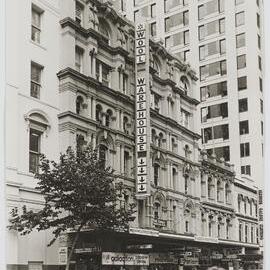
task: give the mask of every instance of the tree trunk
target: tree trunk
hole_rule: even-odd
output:
[[[74,240],[73,240],[70,252],[68,256],[67,262],[65,270],[69,270],[70,263],[75,247],[79,238],[79,235],[81,230],[83,226],[83,224],[81,224],[76,232],[76,234]]]

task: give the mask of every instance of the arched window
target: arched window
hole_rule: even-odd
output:
[[[102,124],[102,115],[101,117],[102,110],[102,106],[99,104],[97,104],[96,107],[96,121],[100,124]]]
[[[156,145],[156,141],[157,135],[156,131],[153,129],[151,131],[151,140],[154,145]]]
[[[99,31],[105,38],[106,36],[106,43],[110,45],[111,44],[110,31],[111,33],[110,28],[107,22],[106,23],[103,19],[99,19]]]
[[[84,146],[86,143],[84,136],[81,134],[77,134],[76,137],[76,143],[77,149],[78,151],[82,151]]]
[[[172,151],[173,152],[175,153],[177,149],[177,146],[175,138],[172,137],[171,139],[171,143]]]
[[[172,169],[173,181],[173,187],[175,191],[177,188],[177,172],[176,168],[174,168]]]
[[[130,133],[128,131],[128,117],[124,116],[123,119],[123,130],[126,134]]]
[[[226,219],[226,239],[229,239],[230,237],[230,219]]]
[[[222,189],[221,182],[219,179],[217,182],[217,200],[218,202],[221,201],[221,195]]]
[[[186,76],[182,76],[180,79],[180,84],[182,88],[183,88],[186,95],[187,95],[188,91],[190,87],[189,81]]]
[[[186,175],[183,177],[185,178],[184,189],[185,194],[188,194],[189,190],[188,188],[189,184],[189,177],[190,176]]]
[[[188,233],[190,232],[190,223],[191,213],[190,209],[185,209],[184,213],[185,221],[185,232]]]
[[[231,190],[230,192],[230,187],[228,183],[226,183],[225,188],[225,193],[226,203],[230,203],[230,194]]]
[[[160,64],[158,58],[155,56],[153,56],[153,61],[151,62],[151,66],[155,71],[157,73],[154,73],[158,76],[160,76]]]
[[[106,118],[105,125],[108,127],[110,127],[111,119],[113,114],[111,110],[109,108],[106,113]]]
[[[162,147],[163,139],[163,133],[159,133],[158,140],[158,147],[162,148],[160,147]]]
[[[83,100],[82,96],[77,96],[76,101],[76,112],[77,114],[81,114],[83,108],[83,104],[84,100]]]
[[[156,220],[160,219],[161,215],[161,211],[160,208],[161,210],[160,203],[156,202],[154,204],[154,212],[153,210],[154,215],[154,219]]]
[[[213,183],[212,179],[210,176],[208,179],[208,199],[212,199],[212,193],[213,185],[212,187]]]
[[[156,163],[154,165],[154,185],[157,186],[159,185],[160,171],[160,165]]]
[[[41,138],[43,133],[48,130],[49,126],[48,120],[42,115],[38,113],[32,113],[28,116],[24,118],[29,122],[29,131],[30,129],[29,136],[29,172],[34,173],[38,172],[39,159],[41,151]]]
[[[209,237],[212,237],[213,235],[213,230],[212,232],[213,226],[212,222],[213,224],[213,216],[210,215],[208,219],[210,220],[208,220],[209,222],[208,223]]]
[[[185,155],[185,159],[186,157],[188,160],[190,152],[189,145],[186,144],[184,148]]]
[[[108,149],[107,146],[106,146],[102,144],[99,147],[99,159],[101,166],[101,167],[105,169],[106,165],[107,157],[108,153]]]

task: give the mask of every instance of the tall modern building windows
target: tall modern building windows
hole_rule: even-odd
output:
[[[245,2],[245,0],[235,0],[235,5],[237,5],[241,4]]]
[[[206,150],[209,155],[211,155],[215,154],[218,159],[223,158],[226,162],[230,161],[230,148],[229,146],[226,146],[222,147],[217,147],[213,149],[208,149]]]
[[[165,19],[165,32],[167,32],[171,30],[173,28],[179,26],[183,26],[188,25],[189,21],[189,12],[187,11],[183,11],[185,12],[178,13],[166,18]]]
[[[221,34],[225,32],[225,18],[217,20],[199,26],[199,39],[201,40],[209,36],[211,36],[215,34]]]
[[[245,166],[241,166],[241,174],[244,175],[249,175],[250,177],[251,173],[251,166],[249,165],[243,165]]]
[[[223,124],[225,125],[219,125],[212,127],[210,127],[203,129],[202,138],[203,143],[208,143],[209,140],[219,140],[217,139],[228,140],[229,138],[229,128],[228,124]]]
[[[205,101],[210,98],[220,96],[222,97],[227,96],[227,82],[225,81],[217,83],[216,83],[201,87],[200,89],[201,101]]]
[[[184,46],[188,44],[189,44],[189,32],[187,29],[186,31],[180,32],[169,36],[165,38],[165,44],[166,48],[170,48],[171,47],[180,45]]]
[[[155,18],[156,16],[156,4],[152,4],[150,7],[150,12],[151,18]]]
[[[199,47],[200,60],[203,60],[208,57],[214,55],[219,54],[221,55],[225,53],[226,51],[226,43],[225,39],[221,39],[223,40],[214,41],[207,44],[203,45]]]
[[[245,54],[243,55],[237,56],[237,69],[241,69],[246,67],[246,56]]]
[[[240,113],[248,111],[248,99],[246,98],[242,98],[244,99],[240,99],[239,102],[239,111]]]
[[[166,13],[175,8],[179,8],[179,7],[188,5],[189,0],[164,0],[164,12]]]
[[[156,22],[154,22],[150,24],[150,35],[153,37],[157,36],[156,35]]]
[[[41,9],[34,5],[32,5],[32,18],[31,33],[31,37],[32,41],[37,42],[35,43],[39,43],[41,42],[40,37],[41,39],[41,19],[43,12]]]
[[[243,120],[245,121],[240,121],[239,124],[239,131],[240,135],[250,134],[249,133],[249,124],[248,120]]]
[[[75,12],[75,19],[77,23],[82,24],[83,24],[83,16],[84,8],[82,4],[80,2],[76,1]]]
[[[237,27],[245,24],[245,15],[244,11],[240,12],[235,15],[235,26]]]
[[[241,33],[241,34],[236,35],[236,48],[244,47],[245,45],[245,33]]]
[[[206,107],[201,108],[201,119],[202,123],[204,123],[208,121],[208,119],[217,118],[217,117],[226,118],[228,117],[228,105],[227,103],[228,102],[224,103],[213,105]]]
[[[223,61],[220,61],[208,64],[209,65],[201,66],[200,69],[200,80],[202,81],[208,78],[209,77],[217,76],[218,75],[222,76],[227,74],[226,60],[221,60]]]
[[[245,76],[241,77],[239,77],[238,80],[238,90],[241,91],[239,90],[243,90],[247,89],[247,77]]]
[[[245,157],[250,156],[250,145],[247,141],[247,143],[241,143],[240,146],[240,157]]]
[[[43,67],[38,64],[31,62],[31,82],[30,95],[35,98],[39,99],[40,98],[41,82],[41,75],[43,68]]]
[[[212,0],[210,1],[205,3],[201,5],[199,5],[198,10],[198,15],[200,21],[209,15],[217,13],[220,13],[224,11],[224,0]]]

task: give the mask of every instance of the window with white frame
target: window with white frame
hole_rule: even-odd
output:
[[[75,48],[75,68],[78,72],[82,73],[83,71],[83,49],[77,46]]]
[[[40,43],[41,41],[41,19],[43,12],[41,9],[34,5],[32,5],[32,15],[31,32],[31,37],[32,41],[37,42],[35,43]]]
[[[42,66],[36,63],[32,62],[31,63],[31,82],[30,95],[35,98],[40,99],[41,81],[41,76],[43,68]]]

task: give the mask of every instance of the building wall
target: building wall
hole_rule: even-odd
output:
[[[6,151],[6,187],[7,209],[6,214],[8,219],[10,210],[14,207],[20,207],[24,205],[33,210],[38,210],[42,206],[43,200],[34,189],[36,182],[29,170],[29,138],[30,128],[32,124],[31,117],[35,113],[47,120],[46,128],[41,137],[40,150],[51,159],[57,159],[59,154],[58,139],[58,121],[57,116],[59,112],[58,97],[58,80],[57,75],[59,63],[59,35],[58,31],[59,11],[58,1],[46,1],[8,1],[6,7],[6,24],[7,28],[6,35],[7,48],[6,57],[6,124],[5,129]],[[50,232],[44,233],[35,233],[21,238],[16,232],[7,231],[7,263],[11,269],[13,265],[23,265],[27,266],[29,261],[39,261],[45,264],[56,264],[58,259],[55,245],[49,248],[46,247],[51,236]],[[31,61],[43,66],[41,81],[40,99],[35,98],[30,95],[31,67]],[[40,44],[31,40],[31,14],[32,4],[39,8],[41,13],[41,40]]]
[[[205,107],[226,102],[228,105],[228,117],[223,118],[215,117],[208,120],[207,123],[202,123],[199,116],[197,125],[202,128],[206,128],[228,123],[229,129],[229,139],[217,139],[208,141],[208,143],[203,143],[203,148],[210,149],[226,146],[230,146],[230,162],[234,164],[237,177],[244,179],[248,182],[254,182],[255,185],[262,186],[263,156],[262,150],[263,138],[261,124],[263,121],[263,115],[260,110],[260,100],[263,100],[263,94],[260,90],[260,85],[259,78],[263,78],[263,63],[261,72],[258,66],[258,59],[259,55],[263,60],[263,19],[261,10],[263,6],[262,1],[239,1],[237,6],[235,0],[223,1],[218,2],[224,5],[224,10],[219,11],[214,9],[208,15],[206,14],[203,19],[199,20],[198,15],[199,6],[219,1],[195,1],[196,0],[174,2],[176,7],[168,9],[168,13],[164,11],[164,2],[169,3],[174,1],[133,1],[129,0],[127,6],[126,16],[130,19],[134,21],[134,14],[138,9],[141,15],[146,16],[149,23],[156,23],[156,33],[155,40],[162,40],[169,50],[188,62],[194,67],[199,77],[201,66],[219,61],[226,60],[227,74],[222,76],[218,75],[209,77],[198,83],[198,88],[196,92],[198,100],[200,97],[200,87],[205,86],[219,82],[227,81],[227,96],[219,96],[208,98],[199,105],[199,109]],[[221,54],[217,52],[201,61],[198,47],[221,39],[225,39],[226,47],[226,52]],[[199,41],[199,26],[204,25],[225,18],[225,33],[216,33]],[[240,157],[240,143],[250,143],[250,155],[246,157]],[[239,126],[239,121],[249,120],[249,130],[248,134],[240,135]],[[247,89],[238,91],[237,77],[247,76]],[[238,108],[238,100],[248,98],[248,111],[239,113]],[[173,16],[178,13],[178,26],[176,16],[172,18],[176,22],[176,26],[170,28],[167,32],[165,28],[166,18]],[[236,27],[235,22],[235,14],[244,11],[245,15],[244,24]],[[237,56],[246,54],[246,68],[237,69]],[[245,33],[245,45],[240,48],[236,48],[236,35]],[[188,12],[188,21],[184,24],[180,24],[180,16],[182,16],[182,12]],[[189,41],[185,42],[180,42],[184,39],[178,35],[185,31],[189,31]],[[169,46],[168,37],[176,37],[174,41],[180,45]],[[241,167],[250,165],[250,173],[241,171]],[[258,46],[258,40],[257,35],[261,35],[261,50]],[[151,5],[155,5],[155,12],[151,18]],[[257,25],[257,13],[260,17],[260,29]],[[185,60],[184,53],[189,53]]]

